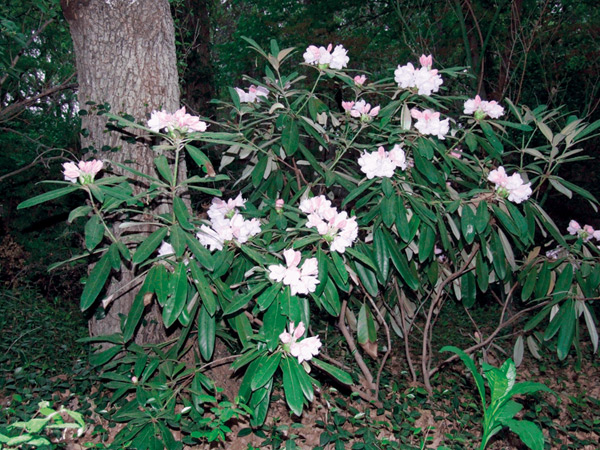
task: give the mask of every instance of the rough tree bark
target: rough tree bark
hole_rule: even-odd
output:
[[[179,92],[176,62],[174,28],[168,0],[60,0],[63,12],[69,24],[75,52],[79,86],[78,96],[81,109],[87,108],[86,102],[108,103],[113,113],[125,112],[140,120],[145,120],[153,109],[173,111],[179,107]],[[108,154],[98,153],[97,157],[109,158],[118,162],[126,162],[144,173],[152,173],[154,156],[146,140],[140,139],[134,144],[124,141],[119,133],[105,133],[105,119],[93,113],[95,108],[90,108],[90,113],[82,118],[82,128],[88,131],[82,135],[82,148],[91,147],[99,151],[107,146],[120,149]],[[120,331],[120,314],[127,314],[137,291],[135,285],[122,289],[134,277],[130,267],[123,267],[120,277],[109,286],[107,294],[118,293],[108,307],[103,318],[92,317],[89,328],[91,335],[111,334]],[[139,331],[136,341],[141,342],[155,342],[164,336],[164,331],[156,309],[147,316],[146,325]]]

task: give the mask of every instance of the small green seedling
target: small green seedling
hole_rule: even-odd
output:
[[[472,358],[459,348],[451,346],[442,347],[441,352],[449,351],[457,354],[471,372],[475,380],[480,396],[484,414],[482,439],[480,450],[484,450],[492,437],[504,427],[508,427],[513,432],[519,436],[523,443],[533,450],[544,450],[544,437],[539,427],[531,421],[514,419],[515,416],[524,406],[512,400],[515,395],[529,394],[541,391],[555,393],[544,384],[535,382],[526,382],[516,383],[516,366],[510,357],[499,369],[488,364],[483,364],[483,375],[479,373]],[[486,403],[486,394],[484,376],[487,380],[491,395],[489,407]]]

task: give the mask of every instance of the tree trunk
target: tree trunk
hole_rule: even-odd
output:
[[[109,105],[113,114],[122,112],[132,115],[137,121],[145,121],[152,110],[175,111],[179,106],[179,92],[176,62],[174,30],[168,0],[60,0],[63,12],[69,24],[74,45],[79,85],[78,97],[81,110],[87,107],[89,114],[82,117],[82,144],[83,149],[97,152],[95,157],[128,164],[145,173],[153,173],[153,162],[154,156],[147,139],[139,138],[133,144],[124,140],[122,134],[105,132],[106,118],[95,114],[97,108],[87,106],[89,102]],[[90,321],[90,335],[110,334],[120,331],[120,314],[127,314],[140,285],[127,285],[135,276],[130,267],[122,267],[120,278],[114,280],[108,288],[107,297],[116,292],[104,315],[97,314]],[[139,342],[155,342],[166,335],[155,305],[135,339]],[[140,136],[139,130],[130,130],[134,135]],[[119,150],[105,153],[106,148]],[[143,181],[138,179],[138,191]]]

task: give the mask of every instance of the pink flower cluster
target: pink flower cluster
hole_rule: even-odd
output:
[[[204,132],[207,128],[207,124],[199,119],[199,117],[187,114],[184,106],[172,114],[162,111],[153,111],[150,118],[147,123],[149,129],[157,133],[165,129],[169,132],[175,130],[182,132]]]
[[[239,97],[241,103],[250,103],[261,102],[261,96],[264,100],[268,95],[268,90],[262,86],[258,86],[251,85],[247,93],[240,88],[236,87],[235,89]]]
[[[346,247],[350,247],[356,239],[358,235],[358,225],[355,217],[349,218],[346,212],[338,213],[337,209],[331,206],[331,202],[322,195],[315,197],[303,200],[300,205],[300,210],[308,215],[308,221],[305,225],[309,228],[316,228],[318,232],[330,245],[331,251],[336,251],[340,253],[344,253]]]
[[[353,80],[356,86],[363,86],[365,83],[367,79],[368,78],[364,75],[358,75],[354,77]]]
[[[398,66],[394,73],[396,82],[400,88],[407,89],[411,89],[416,88],[419,95],[429,96],[434,92],[438,92],[440,86],[444,83],[437,70],[431,68],[433,60],[431,55],[426,56],[422,55],[420,58],[421,69],[416,69],[411,62],[404,66]]]
[[[380,146],[376,152],[367,153],[366,150],[358,160],[362,172],[366,174],[367,178],[371,179],[375,177],[393,177],[396,168],[399,167],[403,170],[407,168],[405,152],[402,150],[401,145],[396,144],[390,152],[385,151],[384,147]]]
[[[288,353],[297,358],[300,364],[311,359],[319,353],[319,350],[322,345],[318,336],[315,336],[298,341],[306,331],[303,322],[300,322],[296,328],[293,322],[289,326],[289,332],[285,331],[280,334],[279,338],[282,344],[283,350]]]
[[[591,226],[586,224],[582,228],[577,221],[571,220],[567,229],[570,235],[576,235],[581,238],[582,238],[583,242],[587,242],[593,238],[600,241],[600,230],[596,230]]]
[[[321,68],[328,68],[340,70],[347,66],[349,59],[347,55],[347,50],[341,45],[337,45],[334,50],[332,44],[329,44],[327,48],[323,47],[317,47],[313,45],[309,46],[303,55],[305,63],[312,65],[317,65]]]
[[[283,254],[287,265],[271,265],[268,267],[269,273],[269,278],[278,282],[283,282],[284,285],[290,286],[292,295],[303,294],[305,295],[316,290],[317,283],[319,285],[318,276],[318,263],[316,258],[310,258],[305,260],[301,268],[298,267],[301,261],[301,252],[288,249],[283,252]]]
[[[260,233],[260,221],[257,219],[245,220],[236,208],[245,206],[245,201],[240,194],[235,199],[231,199],[227,201],[214,197],[212,203],[207,213],[210,219],[210,226],[202,225],[196,236],[202,245],[209,248],[210,251],[221,250],[225,242],[234,240],[241,244],[246,242],[252,237]]]
[[[440,113],[427,109],[423,111],[413,108],[411,111],[411,116],[417,120],[415,127],[421,134],[437,136],[440,140],[444,140],[446,135],[449,131],[449,119],[440,120]]]
[[[380,106],[373,107],[368,103],[364,100],[360,100],[356,102],[342,102],[343,107],[347,112],[349,107],[349,112],[352,117],[359,118],[364,122],[370,121],[377,116],[380,110]]]
[[[464,114],[474,114],[474,116],[478,121],[488,116],[493,119],[496,119],[504,115],[504,108],[495,101],[487,101],[481,100],[480,96],[476,95],[475,99],[470,99],[464,102]]]
[[[63,171],[64,179],[73,183],[79,181],[82,185],[92,183],[97,173],[103,169],[103,161],[99,160],[92,160],[90,161],[81,161],[77,163],[71,162],[63,163]]]
[[[497,170],[492,170],[488,176],[488,180],[495,184],[495,188],[498,194],[512,202],[519,204],[528,199],[532,195],[531,183],[524,183],[522,178],[519,173],[514,173],[510,176],[507,175],[504,168],[501,165]]]

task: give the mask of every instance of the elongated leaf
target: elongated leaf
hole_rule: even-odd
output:
[[[156,250],[163,240],[167,234],[168,228],[162,227],[155,231],[142,242],[137,249],[133,256],[132,260],[135,264],[139,264],[143,262]]]
[[[195,237],[187,233],[186,232],[185,236],[188,247],[192,252],[196,258],[198,262],[208,270],[211,271],[214,269],[214,261],[213,257],[208,249],[201,244],[199,242]]]
[[[205,276],[201,269],[194,263],[196,262],[192,262],[189,264],[195,285],[198,293],[203,302],[204,308],[205,306],[207,312],[213,317],[217,309],[217,301],[214,294],[211,289],[209,281]]]
[[[397,244],[387,232],[385,234],[388,245],[388,249],[393,263],[403,280],[410,289],[417,290],[419,286],[418,280],[411,271],[406,257],[403,252],[400,251]]]
[[[142,317],[144,308],[144,295],[150,291],[149,286],[151,282],[150,277],[147,277],[141,289],[136,295],[129,312],[123,329],[123,338],[126,343],[132,338],[137,327]]]
[[[280,366],[283,373],[283,384],[286,401],[292,412],[298,416],[301,416],[303,409],[304,401],[304,397],[300,383],[292,367],[292,364],[298,364],[294,358],[290,357],[282,358]]]
[[[93,215],[88,221],[85,226],[85,244],[87,249],[91,251],[101,242],[104,236],[104,227],[98,215]]]
[[[27,200],[21,203],[17,207],[17,209],[22,209],[37,205],[63,196],[73,192],[79,189],[79,185],[71,186],[50,191]]]
[[[562,319],[562,323],[559,331],[557,343],[557,354],[560,360],[564,360],[567,356],[572,345],[577,321],[577,318],[575,314],[574,302],[570,300],[565,303],[561,309],[565,310]]]
[[[171,169],[167,160],[166,156],[160,155],[154,159],[155,164],[159,173],[169,184],[173,184],[173,175]]]
[[[208,176],[215,176],[216,174],[210,160],[201,150],[190,144],[186,144],[185,148],[188,153],[196,163],[200,167],[205,169]],[[231,144],[231,142],[228,143]]]
[[[175,224],[170,227],[170,240],[176,255],[179,259],[185,251],[186,247],[186,232],[182,230],[182,229],[179,225]]]
[[[476,283],[474,274],[471,272],[467,272],[460,278],[462,298],[461,298],[463,305],[467,308],[471,308],[475,304],[476,298]]]
[[[374,249],[375,259],[375,263],[377,264],[379,279],[382,285],[386,284],[389,274],[390,258],[385,239],[385,237],[381,229],[376,229],[373,234]]]
[[[81,310],[84,311],[91,307],[103,288],[109,276],[111,269],[111,265],[109,256],[107,251],[96,264],[90,273],[81,297],[80,306]]]
[[[205,361],[210,361],[214,351],[216,331],[216,324],[215,317],[210,314],[204,306],[202,306],[198,318],[198,341],[201,355]]]
[[[171,294],[167,300],[163,308],[163,321],[166,328],[170,327],[178,318],[186,304],[188,290],[187,273],[187,268],[184,263],[179,263],[179,264],[175,272],[171,278]]]
[[[342,383],[348,385],[352,385],[353,381],[351,375],[344,371],[330,364],[316,358],[312,358],[310,362],[315,366],[331,375],[336,379]]]
[[[271,381],[275,372],[279,366],[283,353],[277,352],[270,355],[261,357],[255,370],[251,383],[251,389],[256,390]]]
[[[355,261],[356,272],[362,284],[365,289],[372,297],[376,297],[379,292],[377,280],[375,272],[363,265],[359,262]]]
[[[286,151],[286,154],[290,156],[294,154],[298,148],[299,138],[299,133],[298,124],[295,120],[290,117],[286,117],[284,120],[284,127],[282,133],[281,141],[283,146]]]
[[[184,201],[179,197],[175,197],[173,200],[173,208],[178,221],[181,226],[184,230],[190,231],[194,230],[194,226],[189,223],[190,218],[190,214]]]
[[[462,350],[456,347],[452,346],[445,346],[439,352],[452,352],[459,356],[459,357],[467,367],[470,371],[475,380],[480,396],[482,404],[485,408],[486,401],[485,400],[485,386],[483,378],[477,369],[471,357]]]
[[[260,283],[251,289],[246,293],[238,297],[224,308],[223,314],[227,316],[237,312],[242,309],[245,308],[255,295],[262,291],[269,283]]]
[[[501,422],[505,425],[508,426],[510,430],[519,436],[523,443],[533,450],[544,450],[544,437],[542,432],[536,424],[532,422],[524,420],[506,419]]]

